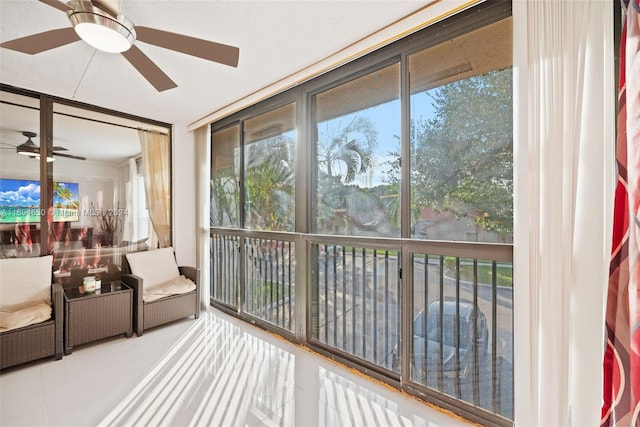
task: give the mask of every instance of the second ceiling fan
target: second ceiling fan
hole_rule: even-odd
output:
[[[133,25],[125,16],[120,13],[122,0],[72,0],[67,3],[56,0],[37,0],[68,14],[72,27],[52,30],[8,41],[0,44],[1,47],[32,55],[69,44],[82,39],[95,48],[107,52],[120,53],[160,92],[177,87],[176,83],[170,78],[147,56],[133,43],[139,41],[237,68],[239,56],[239,48],[228,45],[147,27]]]
[[[40,156],[40,147],[35,144],[32,139],[38,135],[34,132],[24,131],[22,133],[28,140],[17,146],[16,149],[17,154],[25,155],[30,157],[35,158]],[[65,147],[59,146],[53,146],[51,150],[51,155],[54,156],[66,157],[71,159],[82,160],[86,160],[86,158],[82,156],[73,155],[61,152],[64,151],[68,151]],[[53,157],[48,157],[48,161],[53,161]]]

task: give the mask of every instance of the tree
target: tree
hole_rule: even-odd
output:
[[[357,174],[365,173],[373,164],[373,154],[377,144],[377,132],[374,124],[367,117],[353,116],[348,125],[343,128],[339,121],[337,127],[333,130],[332,134],[319,138],[317,160],[319,169],[323,169],[328,177],[339,176],[346,185],[353,182]]]
[[[459,217],[472,216],[478,224],[488,231],[507,233],[512,231],[513,218],[512,91],[512,71],[508,68],[457,81],[426,92],[431,97],[434,113],[430,118],[413,119],[411,126],[411,152],[412,156],[411,173],[412,205],[431,208],[436,211],[452,211]],[[392,169],[399,168],[399,164],[391,164]]]
[[[238,226],[238,205],[239,195],[235,168],[232,167],[220,170],[216,170],[213,178],[210,183],[211,187],[211,201],[210,222],[212,226]]]
[[[53,194],[66,202],[64,206],[57,206],[60,207],[64,207],[72,209],[78,209],[78,202],[72,199],[77,196],[66,186],[57,182],[53,182]]]
[[[294,141],[283,134],[260,141],[254,142],[246,146],[245,155],[245,185],[246,197],[245,221],[248,226],[265,230],[294,231],[295,222],[294,201],[294,184],[295,180],[294,153]]]
[[[355,115],[348,120],[347,126],[342,127],[342,119],[334,119],[326,122],[327,133],[319,133],[317,145],[317,189],[316,222],[318,231],[331,233],[338,232],[348,232],[355,218],[347,210],[347,200],[362,191],[351,184],[358,174],[366,173],[373,165],[375,150],[377,146],[377,131],[370,118]]]

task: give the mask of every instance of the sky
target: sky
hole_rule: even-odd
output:
[[[376,152],[376,162],[370,172],[356,177],[355,183],[361,187],[373,187],[384,183],[385,176],[390,167],[387,163],[396,159],[388,153],[400,151],[401,115],[401,107],[400,100],[398,99],[332,119],[328,121],[330,135],[333,126],[346,123],[358,116],[367,117],[375,124],[378,134],[378,146]],[[411,96],[411,117],[416,119],[420,118],[431,117],[435,111],[430,97],[424,92],[420,92]],[[327,133],[327,121],[320,124],[319,129],[320,133]]]
[[[0,206],[9,206],[20,207],[39,206],[40,200],[40,185],[38,181],[26,180],[0,179]],[[61,187],[67,186],[76,197],[77,201],[78,193],[78,183],[68,183],[60,182]],[[65,201],[54,194],[54,204]]]

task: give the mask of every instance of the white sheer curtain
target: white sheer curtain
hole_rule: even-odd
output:
[[[210,186],[211,166],[210,161],[211,157],[210,134],[208,126],[204,126],[194,130],[195,148],[195,163],[194,168],[196,175],[196,204],[197,208],[196,219],[196,257],[197,267],[201,269],[201,295],[203,308],[210,306],[210,241],[209,237],[210,217]]]
[[[135,158],[129,158],[127,164],[127,181],[125,187],[125,191],[126,205],[128,213],[125,217],[123,233],[123,241],[131,242],[137,240],[137,220],[138,216],[137,195],[137,166]]]
[[[597,426],[600,420],[603,340],[604,296],[608,275],[608,258],[610,247],[611,212],[614,177],[613,148],[614,142],[615,92],[613,73],[613,7],[611,2],[599,0],[562,1],[555,0],[513,1],[514,27],[516,202],[514,337],[515,343],[515,425],[582,425]]]
[[[158,240],[158,247],[166,247],[170,245],[171,239],[171,221],[170,210],[171,206],[170,181],[170,155],[169,136],[165,134],[142,130],[138,131],[141,144],[143,172],[145,188],[145,197],[152,225]],[[156,247],[150,234],[149,244],[151,248]]]

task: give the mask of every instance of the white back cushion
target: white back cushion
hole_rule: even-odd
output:
[[[50,255],[42,257],[20,258],[0,259],[0,307],[8,307],[22,305],[33,302],[43,301],[50,305],[51,301],[52,269],[53,257]]]
[[[126,254],[128,263],[133,274],[142,278],[144,288],[146,288],[166,282],[179,276],[179,272],[172,247],[167,247],[148,251],[134,252]]]

